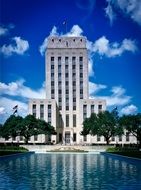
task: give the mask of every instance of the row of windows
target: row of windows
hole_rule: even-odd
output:
[[[69,127],[69,114],[66,114],[66,127]],[[76,114],[73,114],[73,127],[76,127]]]
[[[87,117],[87,105],[83,105],[83,119],[84,121]],[[101,111],[102,111],[102,105],[100,103],[98,106],[98,112]],[[91,113],[94,113],[95,105],[91,105]]]
[[[40,104],[40,119],[44,119],[44,104]],[[51,105],[49,105],[47,106],[48,112],[48,123],[51,123],[51,108],[52,110]],[[33,104],[32,107],[32,112],[35,118],[36,116],[36,104]]]
[[[79,62],[81,66],[83,63],[83,57],[81,57],[83,56],[79,57]],[[72,64],[76,64],[76,57],[73,56],[72,59]],[[69,57],[65,57],[65,64],[68,64],[69,62]],[[55,58],[54,60],[55,57],[51,57],[51,65],[55,64],[54,63]],[[58,64],[61,64],[62,57],[59,56],[58,59]]]
[[[126,134],[126,141],[129,142],[130,141],[130,137],[128,131]],[[100,142],[101,140],[101,136],[98,136],[97,134],[97,142]],[[118,135],[118,140],[120,143],[123,139],[121,135],[119,137]],[[114,142],[115,140],[115,136],[113,136],[112,138],[111,136],[111,141],[113,141]],[[84,141],[87,141],[87,136],[84,136]],[[105,141],[106,141],[105,137],[104,140]]]

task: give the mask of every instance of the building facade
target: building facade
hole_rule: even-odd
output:
[[[55,127],[57,135],[51,137],[55,143],[72,144],[79,144],[84,142],[84,140],[90,143],[93,137],[84,137],[80,135],[83,126],[83,122],[86,117],[90,117],[91,113],[93,112],[97,113],[106,109],[106,100],[90,99],[89,100],[88,78],[88,55],[86,47],[86,39],[83,37],[49,37],[48,39],[47,50],[45,55],[46,69],[46,99],[42,100],[36,99],[31,99],[29,103],[29,113],[35,115],[35,117],[45,120]]]

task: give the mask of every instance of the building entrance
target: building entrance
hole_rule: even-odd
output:
[[[70,144],[70,132],[66,132],[65,135],[65,144]]]

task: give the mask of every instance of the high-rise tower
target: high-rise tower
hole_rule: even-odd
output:
[[[45,55],[46,65],[46,99],[34,99],[30,100],[29,105],[29,113],[34,115],[39,118],[44,119],[52,124],[55,128],[57,132],[57,136],[52,136],[52,140],[57,143],[59,142],[71,144],[76,143],[78,144],[84,141],[89,142],[89,143],[93,141],[91,136],[85,137],[81,137],[80,132],[82,131],[83,121],[85,118],[90,116],[92,112],[98,113],[98,112],[106,109],[106,102],[103,100],[89,99],[88,78],[88,58],[86,46],[86,41],[85,37],[58,37],[54,36],[48,38],[47,50]],[[46,139],[43,135],[38,139],[42,138],[42,142],[46,141]]]

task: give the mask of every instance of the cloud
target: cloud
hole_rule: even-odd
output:
[[[108,12],[107,9],[108,11],[109,3],[113,12],[113,8],[114,9],[114,13],[112,14],[116,14],[116,12],[120,11],[122,14],[132,19],[132,20],[140,25],[141,25],[141,1],[139,0],[107,0],[108,4],[107,8],[104,10]],[[111,19],[110,16],[111,14],[106,13],[109,17],[109,19]]]
[[[0,107],[0,115],[6,114],[5,113],[5,108],[4,107]]]
[[[22,116],[23,116],[27,115],[28,111],[28,107],[27,102],[29,98],[39,98],[44,99],[45,97],[45,86],[44,82],[42,86],[40,89],[34,90],[29,87],[24,85],[25,81],[24,79],[20,79],[20,80],[12,82],[11,82],[7,84],[0,82],[0,115],[1,113],[2,117],[0,117],[0,124],[1,122],[3,123],[13,112],[12,108],[16,105],[18,105],[18,114]],[[20,99],[18,100],[14,100],[18,98]]]
[[[24,79],[20,79],[20,80],[13,82],[11,82],[7,84],[0,82],[0,95],[6,95],[15,96],[19,96],[25,98],[45,98],[45,89],[43,85],[42,88],[41,88],[37,90],[33,90],[30,88],[24,85],[25,81]]]
[[[121,109],[121,114],[125,114],[126,115],[131,114],[135,114],[136,113],[138,109],[135,105],[131,104],[132,105],[129,105]]]
[[[103,36],[97,40],[91,45],[91,49],[89,49],[93,52],[95,52],[102,56],[111,57],[121,56],[125,51],[129,51],[133,53],[137,50],[137,47],[135,41],[129,39],[125,39],[120,43],[117,42],[111,43],[109,41],[105,36]]]
[[[94,95],[98,92],[103,89],[106,89],[108,87],[106,85],[98,84],[91,82],[89,82],[89,93],[90,97],[92,95]]]
[[[109,19],[112,26],[114,20],[116,19],[116,15],[115,12],[114,12],[110,2],[112,1],[108,0],[107,0],[108,4],[106,8],[105,7],[105,11],[106,15]]]
[[[108,107],[113,106],[122,106],[128,104],[131,100],[132,97],[130,96],[128,96],[124,93],[126,93],[126,91],[123,87],[119,86],[115,86],[110,90],[111,94],[112,95],[104,96],[98,96],[97,97],[95,88],[89,88],[91,89],[90,93],[90,98],[96,98],[106,100],[106,103]],[[98,87],[98,91],[97,92],[102,89],[104,89],[108,87],[105,85],[97,84],[93,83],[92,85],[91,83],[91,87],[93,85],[97,87]],[[91,96],[92,93],[93,96]]]
[[[6,56],[11,56],[13,54],[17,54],[22,55],[29,49],[29,45],[28,41],[21,39],[21,37],[15,37],[11,39],[13,40],[12,41],[15,43],[7,45],[3,45],[0,49],[0,52]]]
[[[0,36],[3,36],[7,34],[8,33],[8,29],[4,27],[0,26]]]

